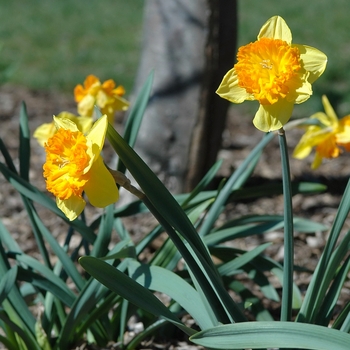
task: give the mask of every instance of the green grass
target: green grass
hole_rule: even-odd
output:
[[[29,1],[23,0],[10,1],[6,0],[0,0],[0,42],[3,46],[0,56],[0,62],[12,63],[15,69],[11,77],[10,82],[38,89],[57,89],[65,91],[71,91],[77,83],[83,82],[86,75],[94,74],[103,79],[113,78],[119,84],[125,85],[128,93],[132,86],[138,65],[142,22],[143,0],[105,0],[101,1],[93,0],[33,0]]]
[[[127,88],[127,96],[132,88],[139,60],[142,37],[142,14],[144,1],[140,0],[49,0],[12,0],[0,0],[0,44],[4,45],[0,53],[0,68],[2,63],[12,63],[15,68],[9,82],[43,90],[55,89],[71,92],[75,85],[83,81],[85,76],[92,73],[103,79],[112,78]],[[350,0],[297,0],[291,1],[269,0],[240,0],[239,5],[239,44],[242,45],[255,40],[261,25],[272,16],[278,14],[284,17],[293,34],[293,42],[313,46],[325,52],[330,60],[325,73],[314,85],[314,95],[305,103],[294,109],[294,116],[308,116],[322,108],[320,97],[326,93],[341,117],[350,112],[350,22],[347,17],[350,12]],[[251,115],[257,108],[256,103],[247,103],[240,106],[242,113]]]

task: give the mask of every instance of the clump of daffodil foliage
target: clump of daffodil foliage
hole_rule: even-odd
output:
[[[124,98],[124,89],[111,79],[102,83],[95,75],[89,75],[83,85],[77,85],[74,92],[78,116],[62,111],[34,131],[34,136],[46,152],[43,174],[47,190],[45,194],[29,182],[30,132],[25,104],[20,112],[19,171],[1,139],[0,148],[4,161],[0,163],[0,172],[21,195],[38,248],[39,258],[27,255],[0,221],[0,340],[8,349],[59,350],[74,348],[83,341],[104,349],[111,344],[125,350],[145,348],[145,342],[160,335],[169,342],[174,338],[174,328],[179,329],[187,341],[212,349],[256,349],[283,348],[348,350],[350,342],[350,301],[339,307],[338,301],[350,268],[349,246],[350,232],[340,235],[350,208],[350,185],[346,189],[333,224],[330,228],[311,220],[293,216],[292,197],[295,193],[310,194],[324,192],[325,187],[316,183],[291,182],[285,133],[294,106],[310,98],[313,84],[325,70],[327,60],[326,55],[311,46],[292,44],[292,34],[284,19],[275,15],[263,25],[256,41],[239,48],[235,65],[224,77],[217,91],[220,96],[235,103],[241,103],[246,100],[257,100],[260,106],[253,120],[254,125],[264,133],[245,160],[217,190],[208,190],[221,166],[221,161],[216,162],[191,193],[172,195],[133,149],[152,86],[152,73],[131,106]],[[323,158],[333,158],[349,148],[348,116],[339,121],[327,98],[323,97],[325,113],[316,113],[301,124],[307,130],[294,151],[295,158],[304,159],[315,147],[316,157],[312,167],[319,167]],[[327,230],[328,239],[316,269],[311,272],[298,265],[299,270],[310,274],[310,284],[302,291],[294,281],[294,237],[299,233],[310,234]],[[248,186],[247,182],[266,146],[277,135],[280,144],[282,169],[281,185]],[[253,213],[224,222],[222,215],[232,201],[273,195],[284,194],[284,215],[267,214],[263,215]],[[282,264],[267,255],[266,250],[273,242],[267,242],[247,250],[236,248],[235,239],[281,230],[284,234],[284,256]],[[154,216],[158,223],[136,241],[122,219],[138,217],[141,213]],[[37,212],[38,205],[44,207],[67,226],[65,241],[60,244]],[[115,111],[125,111],[129,108],[123,137],[113,128],[113,119]],[[105,162],[102,151],[107,141],[118,155],[119,163],[113,168]],[[134,194],[134,201],[128,204],[118,204],[120,186]],[[93,217],[87,216],[86,205],[100,208]],[[281,305],[280,315],[268,308],[272,302]],[[135,185],[125,175],[126,170],[132,175]],[[33,309],[41,310],[34,316]]]

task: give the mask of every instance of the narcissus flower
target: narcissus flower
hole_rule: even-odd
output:
[[[130,104],[122,97],[125,93],[124,87],[120,86],[116,87],[115,82],[111,79],[107,80],[101,84],[100,80],[94,75],[89,75],[84,82],[84,86],[80,85],[80,84],[75,87],[74,92],[75,100],[78,104],[78,113],[83,116],[93,116],[94,106],[97,105],[100,109],[102,113],[107,115],[110,123],[112,123],[114,114],[117,111],[126,110]]]
[[[40,126],[35,130],[33,135],[41,146],[44,147],[46,142],[50,138],[56,133],[57,129],[53,120],[51,123],[45,123]],[[79,130],[85,135],[92,127],[93,121],[91,117],[86,117],[76,116],[68,112],[62,112],[56,116],[59,118],[65,118],[69,119],[76,124]]]
[[[47,190],[54,194],[57,205],[70,220],[74,220],[83,210],[86,204],[83,198],[83,191],[93,206],[102,208],[117,201],[119,196],[119,193],[113,177],[106,167],[100,154],[103,146],[108,124],[108,120],[106,114],[99,119],[95,123],[86,136],[80,131],[75,123],[66,118],[62,118],[54,117],[54,121],[58,130],[47,142],[45,146],[46,156],[46,162],[43,167],[46,181]]]
[[[322,74],[326,67],[327,57],[317,49],[304,45],[292,44],[292,35],[290,29],[282,18],[278,16],[274,16],[267,21],[260,30],[257,41],[239,48],[237,56],[237,62],[234,66],[224,77],[217,91],[220,96],[234,103],[241,103],[246,100],[256,100],[261,104],[253,122],[255,127],[262,131],[266,132],[280,129],[290,119],[294,104],[299,104],[306,101],[312,94],[311,84]]]
[[[300,159],[307,157],[315,146],[316,153],[312,164],[312,168],[315,169],[321,165],[323,158],[335,158],[339,156],[343,150],[350,151],[350,115],[338,120],[337,116],[329,102],[326,96],[322,96],[322,102],[326,113],[319,112],[311,116],[310,119],[311,125],[307,127],[306,133],[302,136],[293,153],[293,157]]]

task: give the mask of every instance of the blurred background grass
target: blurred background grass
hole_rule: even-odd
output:
[[[62,1],[56,0],[0,0],[0,43],[2,47],[0,54],[0,66],[11,62],[13,70],[8,82],[40,90],[57,90],[71,93],[75,85],[82,82],[87,75],[92,73],[103,79],[114,78],[117,83],[125,85],[128,95],[132,88],[138,65],[142,38],[142,13],[144,1],[140,0],[66,0]],[[254,41],[262,24],[270,17],[277,14],[283,16],[292,31],[294,43],[305,44],[316,47],[327,54],[329,61],[326,72],[314,85],[314,94],[319,97],[323,94],[327,94],[341,116],[350,113],[350,24],[348,18],[350,11],[350,0],[296,0],[292,1],[266,0],[239,0],[239,46]],[[320,98],[313,97],[304,104],[295,108],[294,116],[306,116],[322,108]],[[240,106],[242,113],[255,113],[257,107],[253,102]]]
[[[3,46],[0,56],[1,62],[12,62],[15,66],[10,82],[41,90],[53,89],[70,92],[77,83],[82,83],[87,74],[94,74],[103,79],[115,78],[116,82],[125,85],[130,92],[139,58],[142,18],[143,0],[105,0],[101,1],[93,0],[16,0],[12,1],[0,0],[0,42]]]

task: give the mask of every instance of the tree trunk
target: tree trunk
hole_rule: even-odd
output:
[[[237,17],[236,0],[174,0],[170,1],[154,0],[147,0],[145,6],[142,56],[136,81],[135,94],[145,81],[150,71],[154,69],[154,80],[153,91],[140,130],[135,149],[172,192],[177,193],[193,188],[217,158],[217,153],[221,145],[221,137],[225,124],[225,118],[228,107],[228,102],[218,97],[215,92],[224,74],[233,66],[236,47]]]

